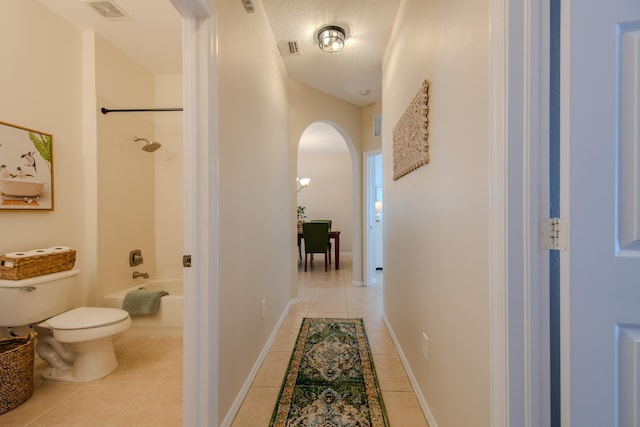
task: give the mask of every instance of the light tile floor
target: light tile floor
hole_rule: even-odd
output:
[[[298,294],[300,302],[293,307],[283,323],[233,423],[231,427],[267,427],[269,423],[303,317],[363,317],[377,373],[391,427],[428,427],[405,371],[384,323],[382,319],[381,274],[378,276],[378,287],[352,287],[352,265],[351,258],[346,256],[341,257],[340,270],[324,271],[324,262],[320,255],[305,274],[302,262],[298,267]]]
[[[113,341],[119,363],[118,369],[106,377],[89,383],[64,383],[48,382],[41,379],[40,374],[46,367],[46,363],[37,357],[34,372],[34,392],[31,398],[18,407],[0,416],[0,426],[7,427],[27,426],[32,427],[47,426],[81,427],[157,426],[178,427],[182,425],[182,338],[144,338],[120,336]]]
[[[54,383],[41,380],[40,373],[47,367],[45,362],[37,360],[35,367],[34,395],[19,407],[0,416],[0,427],[48,427],[63,426],[67,427],[182,426],[182,338],[144,338],[123,336],[115,339],[114,344],[119,362],[118,369],[103,379],[84,384]],[[233,423],[233,427],[267,427],[269,422],[297,335],[303,317],[363,317],[391,427],[428,427],[381,316],[382,302],[379,287],[358,288],[351,285],[351,258],[342,256],[340,270],[333,269],[325,273],[322,258],[318,256],[307,273],[299,268],[299,303],[293,307],[284,322]]]

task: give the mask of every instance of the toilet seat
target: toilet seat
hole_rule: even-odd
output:
[[[53,317],[41,323],[39,326],[52,329],[54,338],[60,342],[67,343],[78,343],[101,339],[113,336],[128,329],[131,324],[131,319],[127,311],[115,308],[95,307],[79,307]]]
[[[124,321],[129,317],[129,313],[124,310],[114,308],[96,307],[79,307],[50,318],[46,322],[50,328],[60,330],[76,330],[96,328],[115,324]]]

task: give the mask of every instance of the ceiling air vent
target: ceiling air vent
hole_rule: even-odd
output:
[[[85,3],[102,16],[107,19],[112,20],[127,20],[131,19],[115,2],[111,1],[84,0]]]
[[[293,40],[288,42],[289,53],[293,55],[298,55],[300,54],[300,50],[299,43],[297,40]]]
[[[255,11],[254,1],[252,0],[242,0],[243,5],[248,13],[254,13]]]

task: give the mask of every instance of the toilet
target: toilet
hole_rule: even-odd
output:
[[[103,377],[114,371],[118,365],[112,342],[113,338],[130,327],[131,320],[128,312],[117,308],[93,307],[77,307],[75,302],[80,291],[78,278],[79,270],[69,270],[61,272],[20,280],[0,280],[0,327],[15,327],[33,326],[38,333],[36,348],[38,354],[49,366],[42,375],[45,380],[65,382],[89,382]]]

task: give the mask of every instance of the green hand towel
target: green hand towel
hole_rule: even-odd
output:
[[[142,289],[134,290],[127,293],[123,301],[122,309],[127,311],[132,316],[150,315],[156,313],[159,308],[161,297],[170,294],[165,291],[153,291]]]

